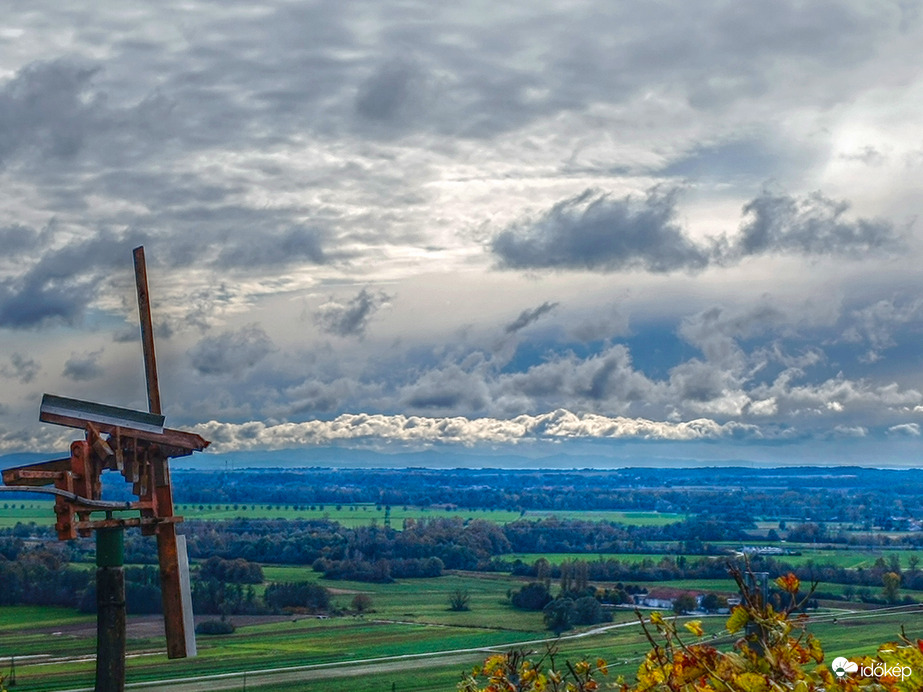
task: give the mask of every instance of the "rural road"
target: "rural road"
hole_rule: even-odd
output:
[[[248,686],[258,688],[292,682],[342,678],[385,673],[391,671],[430,668],[434,666],[433,658],[438,658],[438,668],[454,665],[469,665],[479,662],[490,653],[519,647],[540,645],[553,642],[577,639],[600,634],[614,629],[639,626],[637,621],[600,626],[586,631],[564,636],[526,640],[499,645],[448,650],[328,663],[294,666],[191,677],[180,680],[175,679],[126,684],[126,690],[142,690],[148,692],[217,692],[221,690],[241,690],[245,678]],[[87,687],[56,691],[61,692],[94,692],[93,688]]]

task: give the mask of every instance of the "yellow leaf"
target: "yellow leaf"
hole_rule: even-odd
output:
[[[701,621],[697,620],[693,620],[695,621],[690,621],[684,624],[684,627],[690,632],[695,635],[700,637],[705,635],[705,633],[701,625]]]
[[[747,624],[749,620],[749,616],[746,610],[740,606],[735,606],[729,618],[726,623],[726,628],[729,632],[734,633],[738,631]]]
[[[812,636],[808,641],[808,648],[809,654],[814,661],[818,663],[822,662],[824,658],[824,652],[819,640]]]
[[[748,672],[737,675],[736,682],[742,692],[768,692],[770,687],[764,676],[756,673]]]

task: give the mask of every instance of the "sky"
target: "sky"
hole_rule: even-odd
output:
[[[75,432],[37,422],[42,392],[139,409],[146,409],[131,249],[146,247],[166,424],[206,435],[216,452],[339,446],[396,451],[440,448],[540,455],[574,451],[794,460],[916,463],[923,420],[923,289],[919,183],[923,169],[923,16],[920,2],[610,2],[407,2],[107,2],[72,4],[31,0],[6,2],[0,45],[0,453],[59,449]]]

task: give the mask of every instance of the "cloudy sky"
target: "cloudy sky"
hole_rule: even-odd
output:
[[[923,420],[923,229],[919,223],[923,143],[923,16],[920,2],[543,2],[125,2],[76,7],[31,0],[6,4],[0,47],[0,452],[48,450],[74,434],[36,421],[42,392],[144,409],[145,405],[130,249],[146,246],[167,424],[202,431],[219,451],[341,445],[397,450],[433,447],[543,451],[670,446],[691,457],[756,456],[837,462],[845,449],[915,463]]]

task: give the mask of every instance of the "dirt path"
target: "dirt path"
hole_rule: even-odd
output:
[[[222,690],[241,690],[245,679],[248,687],[271,689],[271,685],[310,680],[346,678],[385,673],[390,671],[440,668],[445,666],[477,663],[491,653],[522,647],[538,646],[557,641],[583,638],[626,627],[636,627],[639,623],[635,621],[600,626],[590,630],[556,638],[551,637],[526,640],[488,647],[477,647],[329,663],[189,677],[181,680],[165,680],[128,684],[125,689],[149,692],[218,692]],[[57,692],[93,692],[93,688],[76,688]]]

